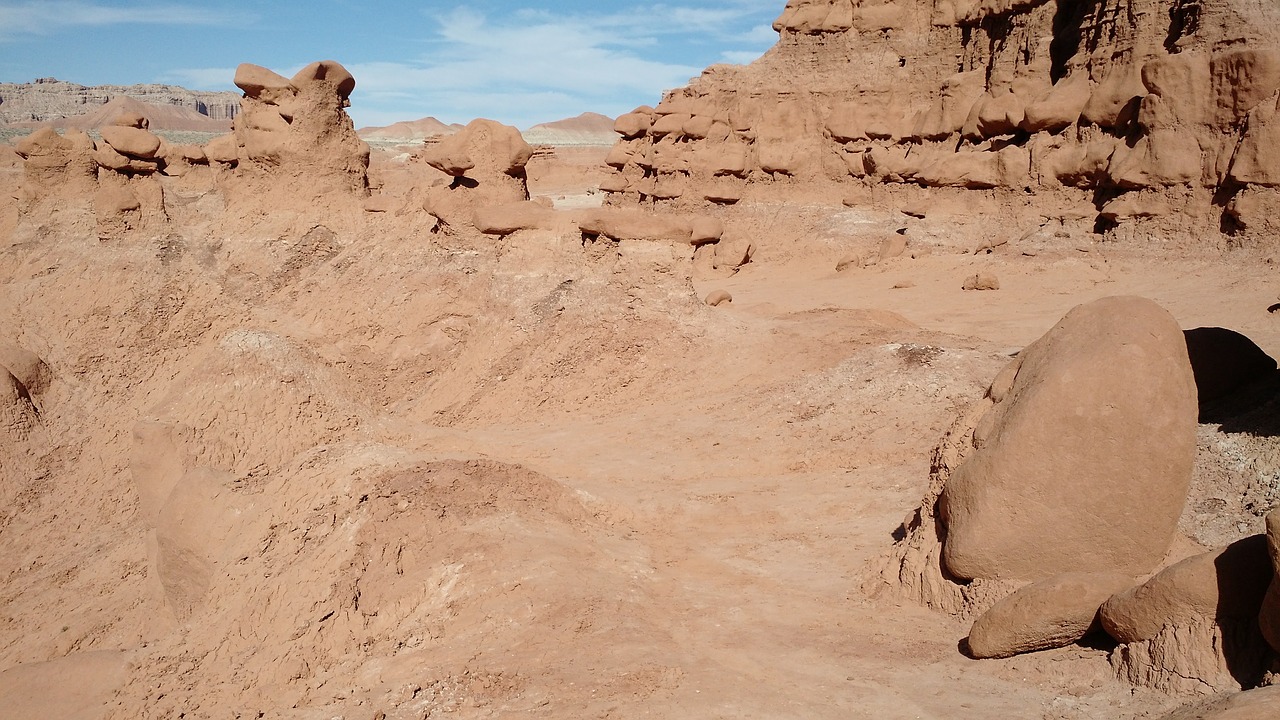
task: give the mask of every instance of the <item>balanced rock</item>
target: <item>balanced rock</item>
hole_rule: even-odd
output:
[[[429,189],[422,205],[447,226],[464,225],[476,221],[475,209],[484,207],[501,206],[529,200],[525,167],[533,152],[516,128],[486,119],[475,119],[459,132],[444,138],[425,149],[420,156],[427,164],[455,178],[451,183],[437,185]]]
[[[976,658],[996,658],[1064,646],[1077,641],[1097,627],[1098,610],[1112,595],[1133,585],[1133,577],[1119,573],[1065,573],[1023,587],[998,602],[978,618],[972,626],[968,640],[970,654]]]
[[[147,130],[131,126],[107,126],[100,129],[104,141],[121,154],[138,158],[149,159],[155,158],[161,143],[160,138]]]
[[[1109,297],[1079,306],[1014,360],[1010,390],[983,417],[973,432],[974,450],[950,477],[939,503],[947,530],[943,551],[946,568],[956,577],[1032,581],[1071,571],[1114,571],[1136,576],[1149,572],[1166,554],[1187,494],[1196,449],[1196,392],[1182,331],[1169,313],[1151,301],[1136,297]]]
[[[236,69],[235,82],[245,92],[240,113],[233,121],[234,141],[216,140],[205,147],[209,161],[235,165],[235,176],[247,182],[233,186],[240,197],[255,201],[265,196],[290,195],[307,202],[331,193],[353,195],[363,199],[368,191],[369,147],[356,134],[353,123],[345,110],[356,81],[337,61],[322,61],[308,65],[290,80],[256,65],[243,64]],[[236,159],[229,160],[233,141]],[[291,182],[278,181],[287,176]]]

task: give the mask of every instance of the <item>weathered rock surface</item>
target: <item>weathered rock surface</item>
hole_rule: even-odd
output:
[[[1179,692],[1235,689],[1255,683],[1262,675],[1267,648],[1258,628],[1258,615],[1273,574],[1265,536],[1255,535],[1214,551],[1190,557],[1163,570],[1143,584],[1115,596],[1103,604],[1099,614],[1104,630],[1123,645],[1111,657],[1118,674],[1131,682]]]
[[[1266,4],[1188,3],[1171,0],[1089,0],[1082,2],[970,2],[791,0],[773,27],[780,33],[778,44],[748,67],[712,66],[688,86],[668,93],[658,105],[621,116],[615,126],[627,159],[614,165],[627,182],[610,183],[614,203],[661,202],[692,205],[733,196],[724,188],[711,195],[652,192],[678,178],[702,189],[714,181],[756,197],[798,184],[817,192],[862,184],[895,184],[1056,193],[1068,186],[1084,193],[1105,188],[1097,203],[1117,194],[1147,192],[1174,200],[1168,210],[1213,233],[1231,209],[1214,190],[1230,196],[1280,186],[1276,89],[1280,56],[1280,12]],[[1254,228],[1228,227],[1262,240],[1263,215],[1254,217]],[[1100,218],[1115,224],[1131,222],[1135,215],[1113,212]],[[645,164],[657,152],[679,160],[659,166]],[[728,168],[717,158],[734,156]]]
[[[1137,575],[1151,571],[1166,553],[1186,496],[1195,454],[1196,395],[1183,334],[1169,313],[1147,299],[1115,296],[1079,306],[1014,360],[1010,387],[973,430],[974,451],[950,477],[940,501],[947,532],[943,553],[948,570],[959,578],[986,578],[1031,581],[1071,571],[1114,571]]]
[[[1280,702],[1280,686],[1269,686],[1227,695],[1180,709],[1165,716],[1162,720],[1271,720],[1276,717]]]
[[[1114,594],[1133,585],[1133,577],[1118,573],[1065,573],[1023,587],[998,602],[976,620],[969,634],[968,645],[971,656],[978,658],[996,658],[1064,646],[1079,640],[1096,627],[1099,607]]]
[[[514,207],[529,200],[525,167],[534,152],[516,128],[486,119],[477,119],[455,134],[444,137],[429,145],[420,153],[420,159],[432,167],[452,177],[452,182],[439,182],[429,188],[423,201],[424,208],[441,221],[445,227],[466,225],[496,217],[491,211],[479,212],[479,208]],[[521,212],[527,218],[534,210],[527,208]]]
[[[356,80],[336,61],[320,61],[306,67],[289,80],[266,68],[246,63],[236,68],[235,83],[245,92],[241,112],[234,120],[235,175],[241,182],[231,188],[240,199],[256,201],[263,196],[285,194],[304,200],[335,192],[362,198],[367,195],[369,147],[356,135],[352,121],[345,111]],[[230,153],[225,140],[211,145],[205,151],[211,161],[224,162]]]

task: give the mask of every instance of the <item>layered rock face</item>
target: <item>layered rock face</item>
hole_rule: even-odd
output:
[[[1044,192],[1061,189],[1094,202],[1102,230],[1135,217],[1179,215],[1234,234],[1267,232],[1280,178],[1280,155],[1273,152],[1280,70],[1280,10],[1264,4],[1167,0],[791,0],[775,24],[781,39],[764,57],[747,67],[713,66],[687,87],[668,94],[656,108],[643,107],[618,119],[615,129],[623,138],[608,159],[619,175],[603,186],[617,202],[732,203],[782,183],[837,190],[882,183]]]
[[[188,108],[213,120],[231,120],[239,113],[239,97],[232,92],[193,91],[182,87],[160,84],[85,86],[50,78],[42,78],[30,83],[0,83],[0,123],[43,122],[83,114],[87,108],[105,104],[115,97],[123,96],[158,105],[170,105]]]

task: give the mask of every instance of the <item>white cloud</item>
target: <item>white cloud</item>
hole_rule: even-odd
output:
[[[433,116],[448,122],[466,122],[476,117],[487,117],[524,128],[590,110],[616,116],[641,104],[656,104],[664,90],[681,86],[701,73],[705,63],[751,61],[777,40],[768,24],[777,11],[777,0],[722,0],[715,9],[674,5],[632,6],[591,13],[555,13],[527,8],[500,17],[465,8],[422,16],[435,24],[422,32],[421,52],[412,59],[397,57],[346,63],[358,82],[349,111],[360,127]],[[235,70],[231,68],[196,68],[171,71],[165,79],[205,89],[227,89]],[[286,69],[271,68],[288,76]]]
[[[370,116],[386,117],[395,105],[405,108],[400,120],[430,115],[452,114],[447,120],[464,121],[480,115],[524,127],[590,110],[615,115],[642,103],[656,103],[662,91],[681,86],[700,73],[703,65],[687,62],[679,46],[695,43],[758,45],[759,49],[730,51],[725,58],[756,58],[773,40],[762,43],[746,28],[760,25],[760,1],[731,3],[720,9],[661,6],[623,9],[605,14],[555,15],[545,11],[525,10],[497,20],[471,9],[458,9],[436,17],[438,29],[426,52],[413,62],[367,62],[349,66],[358,81],[351,114],[361,121],[366,106]]]
[[[752,62],[760,57],[762,53],[751,51],[725,51],[720,54],[724,62],[728,63],[744,65]]]
[[[194,68],[173,70],[165,74],[161,79],[162,81],[180,85],[191,89],[206,90],[234,90],[233,80],[236,68],[226,67],[224,68]]]
[[[0,41],[24,35],[48,35],[67,28],[82,26],[104,26],[122,24],[174,25],[218,25],[244,19],[194,6],[168,3],[159,3],[135,7],[116,7],[98,3],[75,0],[29,0],[25,2],[0,2]]]

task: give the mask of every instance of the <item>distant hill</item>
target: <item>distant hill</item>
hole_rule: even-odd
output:
[[[368,127],[359,129],[357,133],[362,139],[380,141],[415,141],[438,136],[452,134],[465,127],[460,124],[446,124],[433,117],[427,117],[418,120],[398,122],[384,127]]]
[[[617,135],[613,130],[614,120],[598,113],[587,112],[576,117],[535,125],[522,133],[527,143],[560,146],[611,146],[617,141]],[[367,141],[393,142],[397,141],[414,142],[429,138],[452,134],[462,129],[464,125],[455,123],[447,125],[432,116],[417,120],[400,122],[384,127],[368,127],[357,130],[359,136]]]
[[[177,86],[160,84],[85,86],[50,78],[42,78],[30,83],[0,83],[0,123],[27,126],[51,124],[61,127],[94,127],[109,120],[86,119],[74,120],[70,118],[92,116],[114,100],[140,102],[155,129],[222,131],[230,129],[230,122],[239,111],[240,93],[195,91]],[[105,110],[113,117],[121,105]]]
[[[587,112],[575,117],[537,125],[521,133],[529,144],[541,144],[562,146],[583,145],[612,145],[619,139],[613,128],[615,120],[599,113]]]

